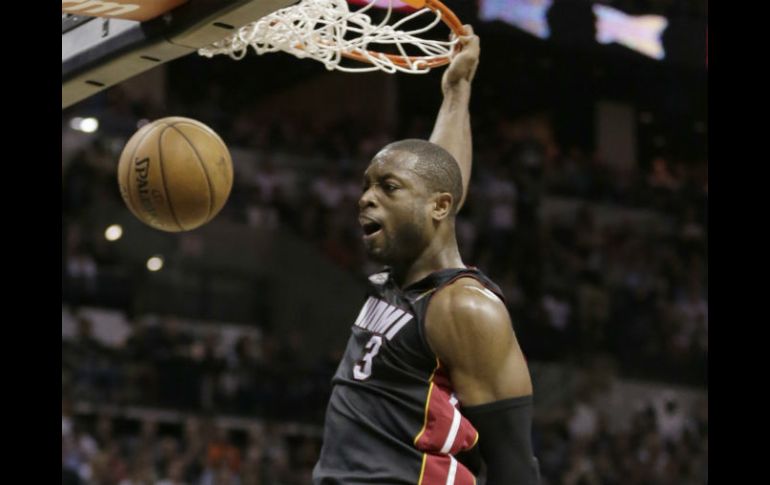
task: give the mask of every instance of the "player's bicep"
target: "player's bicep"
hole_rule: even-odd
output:
[[[532,387],[528,367],[510,326],[504,330],[500,329],[500,323],[485,329],[489,332],[487,345],[480,345],[478,340],[465,352],[460,351],[454,358],[454,363],[450,368],[450,376],[460,401],[465,406],[472,406],[532,394]]]

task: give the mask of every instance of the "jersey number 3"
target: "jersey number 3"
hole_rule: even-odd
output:
[[[353,370],[354,378],[358,380],[366,380],[371,376],[372,366],[372,360],[378,353],[382,344],[382,336],[373,335],[364,348],[368,351],[359,362],[354,366]]]

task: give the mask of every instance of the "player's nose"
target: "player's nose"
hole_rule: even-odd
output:
[[[359,210],[363,210],[369,207],[373,207],[376,205],[373,190],[374,185],[365,190],[359,199],[358,204]]]

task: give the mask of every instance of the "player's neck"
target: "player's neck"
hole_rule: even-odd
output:
[[[403,288],[424,278],[432,273],[443,269],[454,268],[464,268],[465,266],[460,255],[456,240],[453,238],[449,241],[440,241],[439,238],[434,238],[433,242],[427,247],[419,257],[410,264],[398,265],[393,265],[392,269],[395,282],[399,287]]]

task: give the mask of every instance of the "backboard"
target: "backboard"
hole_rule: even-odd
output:
[[[69,13],[62,13],[62,110],[109,87],[166,62],[184,56],[221,39],[233,31],[274,11],[296,2],[296,0],[190,0],[185,3],[169,2],[174,8],[149,20],[142,21],[119,18],[74,15]],[[127,9],[128,2],[115,0],[111,2],[87,0],[63,1],[63,8],[76,6],[85,14],[104,15]]]

